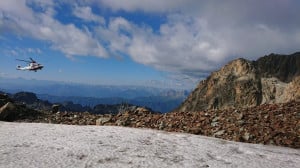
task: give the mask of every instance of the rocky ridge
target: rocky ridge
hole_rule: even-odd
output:
[[[300,101],[300,89],[299,85],[300,81],[300,52],[289,55],[281,55],[271,54],[261,58],[256,61],[250,61],[242,58],[234,60],[230,62],[219,70],[214,72],[205,80],[201,81],[196,88],[180,106],[175,111],[196,111],[210,109],[242,108],[251,106],[251,107],[264,104],[275,103],[285,103],[293,100]]]
[[[114,115],[109,114],[101,115],[99,114],[68,112],[46,113],[42,115],[36,115],[35,117],[27,118],[20,118],[13,121],[19,122],[37,122],[59,124],[86,125],[95,125],[118,126],[155,129],[196,134],[210,136],[234,141],[282,146],[296,148],[300,148],[300,102],[287,102],[289,103],[277,104],[266,104],[254,107],[237,109],[215,110],[209,110],[194,112],[174,112],[163,114],[154,113],[144,108],[138,108],[132,111],[127,111]]]

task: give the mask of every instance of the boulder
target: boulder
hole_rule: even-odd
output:
[[[96,120],[96,125],[104,125],[106,123],[111,121],[112,117],[113,116],[109,116],[107,117],[102,117]]]
[[[53,104],[52,107],[52,113],[57,113],[58,112],[61,105],[59,104]]]
[[[16,118],[17,114],[17,110],[18,112],[17,108],[13,103],[9,102],[7,103],[3,106],[0,109],[0,120],[5,121],[12,121]]]

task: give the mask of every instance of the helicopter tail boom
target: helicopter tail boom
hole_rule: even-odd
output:
[[[26,70],[26,68],[25,67],[21,67],[19,64],[16,68],[18,70]]]

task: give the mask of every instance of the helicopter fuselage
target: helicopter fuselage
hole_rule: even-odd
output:
[[[24,70],[35,71],[36,73],[37,70],[41,70],[44,66],[40,64],[36,63],[30,63],[29,65],[24,67],[18,66],[17,65],[17,70],[23,70],[26,71]]]
[[[15,60],[26,62],[28,63],[28,66],[21,67],[19,64],[16,69],[19,70],[23,70],[23,71],[27,70],[29,71],[33,71],[37,72],[37,70],[42,70],[44,66],[43,65],[38,63],[34,60],[31,58],[29,59],[31,60],[27,60],[17,59]]]

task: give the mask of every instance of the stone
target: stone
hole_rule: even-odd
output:
[[[126,126],[126,122],[121,120],[118,120],[114,123],[118,126]]]
[[[3,106],[0,109],[0,120],[5,121],[12,121],[16,119],[18,110],[17,109],[17,108],[13,103],[9,102],[7,103]]]
[[[250,137],[250,133],[247,132],[246,131],[242,137],[245,141],[248,141]]]
[[[96,125],[104,125],[106,123],[111,121],[111,117],[103,117],[96,120]]]
[[[188,132],[194,134],[202,134],[202,129],[197,127],[192,128],[188,129]]]
[[[52,113],[57,113],[59,111],[60,105],[58,104],[53,104],[52,107]]]
[[[237,119],[239,120],[243,119],[244,115],[242,113],[238,115]]]
[[[225,130],[221,130],[213,134],[215,136],[220,136],[224,134],[225,132]]]
[[[164,122],[160,122],[158,129],[163,130],[165,127],[165,123]]]
[[[217,122],[220,118],[221,117],[217,117],[213,118],[212,122]]]
[[[213,122],[212,121],[211,126],[214,127],[218,126],[218,122]]]

